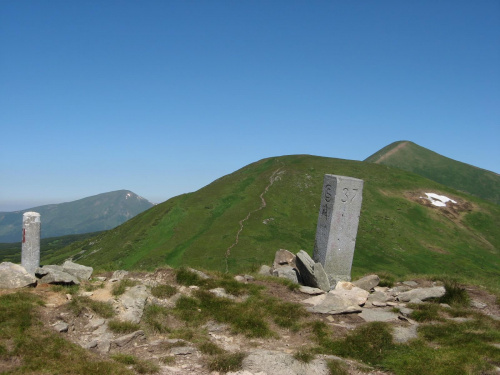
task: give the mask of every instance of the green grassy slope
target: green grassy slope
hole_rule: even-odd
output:
[[[119,269],[152,269],[163,264],[174,266],[184,265],[224,271],[226,267],[226,250],[234,243],[239,227],[239,221],[261,206],[260,195],[269,184],[270,177],[276,172],[278,177],[264,196],[267,206],[251,215],[227,259],[229,272],[240,272],[272,262],[276,249],[285,248],[293,252],[303,249],[312,254],[324,173],[329,173],[356,177],[365,180],[363,202],[353,267],[353,277],[369,272],[389,272],[401,276],[414,273],[423,274],[447,274],[498,284],[500,280],[499,234],[497,228],[500,218],[500,207],[457,191],[412,173],[377,164],[301,155],[270,158],[259,161],[221,178],[196,192],[175,197],[146,211],[113,230],[107,231],[92,239],[70,245],[58,253],[44,259],[44,263],[59,262],[76,253],[75,261],[100,268]],[[436,207],[426,207],[404,197],[409,192],[434,192],[444,194],[456,200],[465,200],[471,203],[472,211],[462,213],[459,220],[453,221]]]
[[[90,233],[71,235],[41,239],[40,244],[41,257],[49,257],[56,253],[61,249],[75,242],[85,240],[95,236],[99,233],[97,232]],[[21,263],[21,253],[22,245],[20,241],[16,243],[0,243],[0,262],[4,262]]]
[[[34,211],[41,214],[42,228],[42,238],[52,237],[101,231],[113,228],[154,205],[152,203],[128,190],[120,190],[101,194],[66,203],[46,205],[15,212],[0,212],[0,242],[12,242],[19,241],[21,236],[23,212]]]
[[[500,205],[500,175],[493,172],[478,168],[443,156],[409,141],[401,141],[390,144],[369,157],[364,161],[400,168],[407,171],[415,173],[455,189],[466,192]]]

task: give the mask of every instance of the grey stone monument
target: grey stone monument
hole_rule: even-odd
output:
[[[319,213],[313,257],[314,261],[321,263],[333,288],[338,281],[351,281],[351,270],[362,200],[363,180],[349,177],[326,174],[324,178],[324,183]]]
[[[36,269],[40,266],[40,239],[41,225],[40,214],[36,212],[27,212],[23,214],[22,244],[21,264],[29,274],[34,274]]]

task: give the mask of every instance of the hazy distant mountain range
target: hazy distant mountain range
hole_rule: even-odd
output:
[[[34,211],[41,214],[42,226],[41,236],[43,238],[100,231],[112,229],[154,205],[149,201],[128,190],[120,190],[101,194],[66,203],[45,205],[15,212],[0,212],[0,242],[17,242],[21,240],[22,222],[23,212]]]

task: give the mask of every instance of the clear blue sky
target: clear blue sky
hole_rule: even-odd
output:
[[[393,141],[410,140],[437,153],[486,169],[500,173],[500,4],[499,0],[463,1],[452,0],[386,1],[232,1],[101,1],[6,1],[0,1],[0,212],[26,208],[39,204],[64,202],[118,189],[128,189],[156,203],[185,192],[194,191],[216,179],[262,158],[290,154],[306,154],[362,160]]]

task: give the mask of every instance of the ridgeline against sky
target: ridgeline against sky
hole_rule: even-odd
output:
[[[51,203],[65,202],[108,191],[127,188],[156,203],[185,192],[193,191],[242,166],[266,157],[291,154],[306,154],[360,160],[393,141],[407,139],[450,158],[499,173],[500,65],[500,4],[497,0],[471,1],[368,2],[356,3],[340,1],[323,2],[279,1],[224,2],[114,1],[99,2],[29,1],[0,3],[1,46],[0,83],[0,211],[11,211]]]

